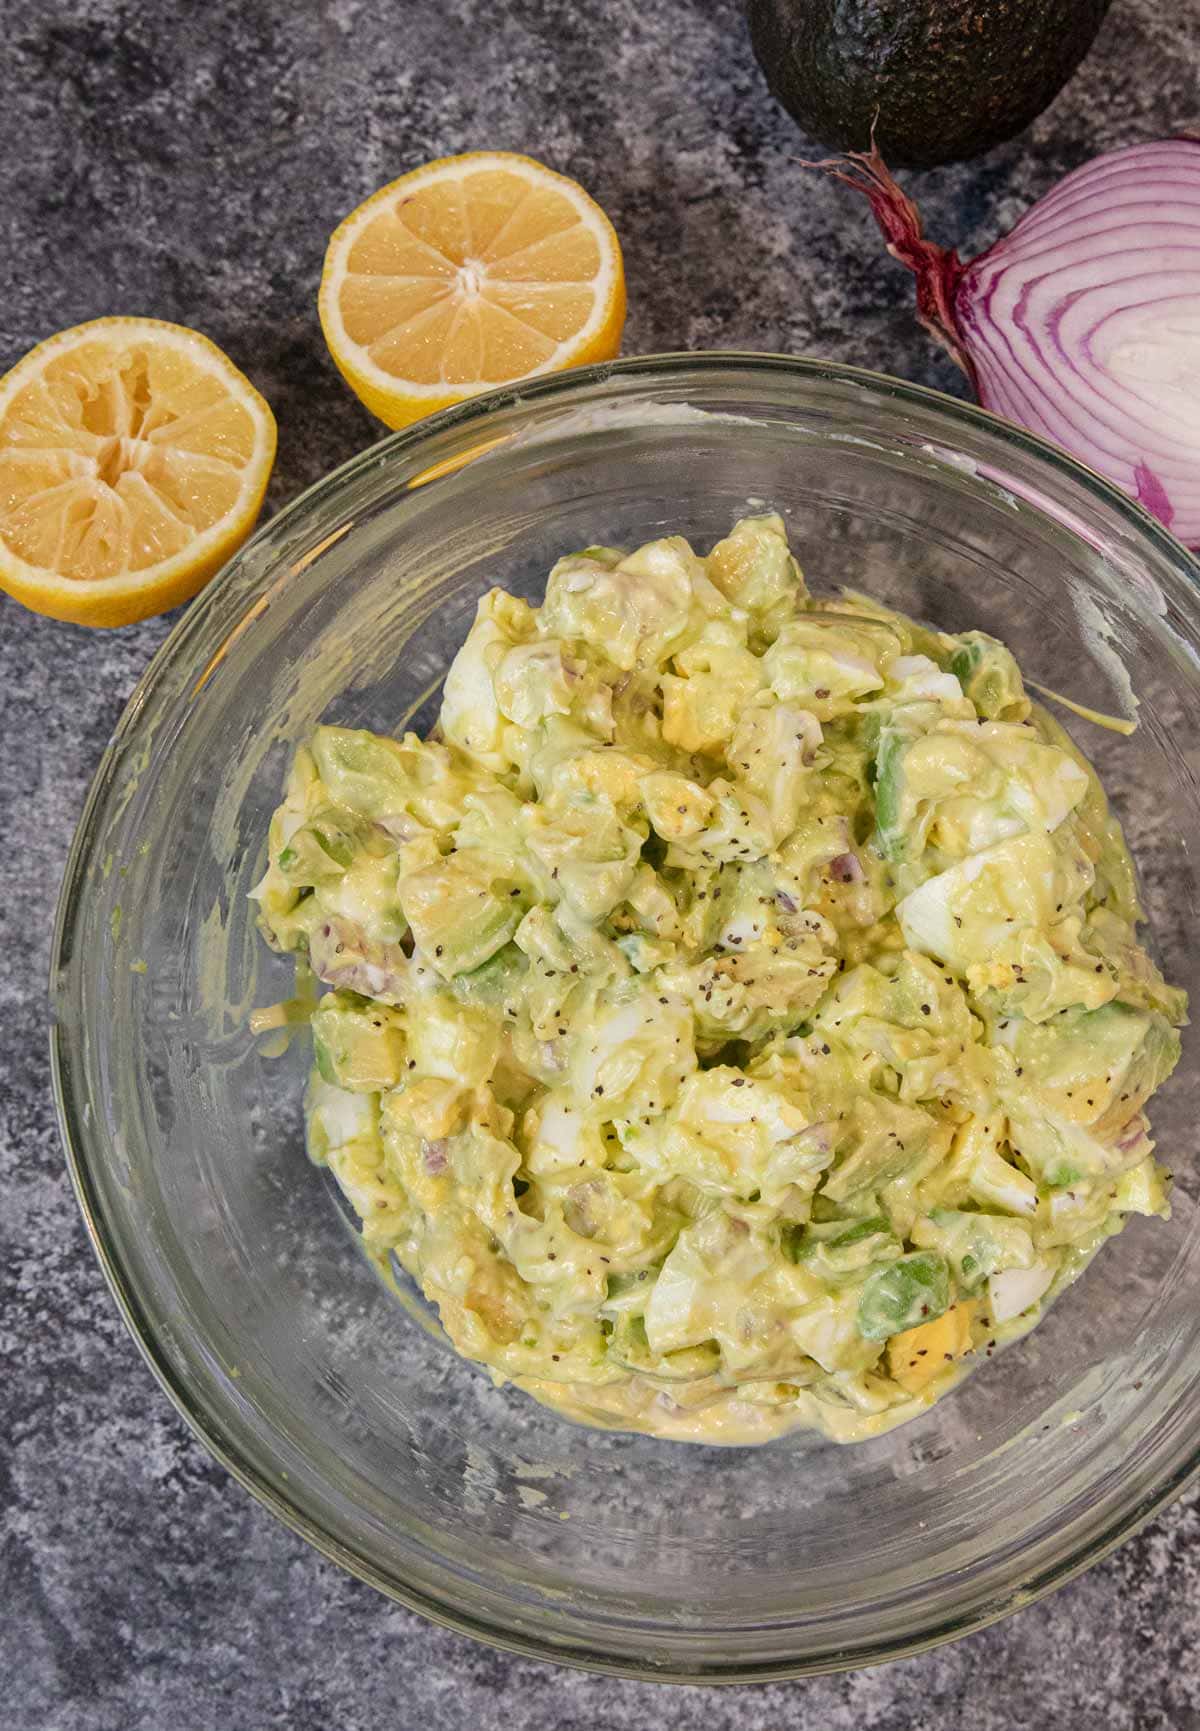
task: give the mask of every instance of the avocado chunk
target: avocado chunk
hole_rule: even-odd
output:
[[[792,1229],[784,1238],[784,1251],[794,1263],[803,1265],[832,1287],[859,1281],[878,1264],[895,1260],[901,1256],[902,1247],[885,1216],[876,1215],[858,1220],[839,1219]]]
[[[401,904],[417,943],[440,976],[446,980],[476,970],[508,944],[525,911],[519,886],[503,877],[491,856],[465,849],[406,877],[401,890]]]
[[[348,991],[337,991],[324,996],[311,1021],[316,1067],[324,1082],[353,1093],[371,1093],[396,1086],[401,1078],[406,1050],[402,1017],[397,1010]]]
[[[945,1259],[935,1252],[921,1251],[903,1256],[871,1274],[863,1285],[858,1306],[858,1330],[865,1340],[881,1341],[940,1316],[949,1308],[951,1297],[949,1270]]]
[[[969,631],[958,637],[949,661],[949,669],[958,679],[967,698],[971,700],[980,716],[986,719],[1020,723],[1029,717],[1031,708],[1015,658],[1005,645],[981,631]]]
[[[1109,0],[1009,0],[1002,6],[974,0],[846,0],[747,0],[746,11],[752,45],[772,93],[806,134],[837,150],[868,150],[872,141],[893,166],[929,167],[979,155],[1023,130],[1049,105],[1086,55],[1108,10]]]

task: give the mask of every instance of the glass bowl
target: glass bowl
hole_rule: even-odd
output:
[[[672,1679],[751,1680],[859,1665],[915,1651],[1004,1615],[1095,1561],[1182,1486],[1200,1463],[1200,1234],[1196,1230],[1196,1043],[1155,1107],[1159,1146],[1178,1173],[1172,1222],[1134,1220],[1027,1340],[986,1365],[945,1402],[901,1430],[845,1449],[800,1434],[757,1450],[695,1447],[575,1427],[457,1358],[420,1307],[387,1289],[366,1264],[327,1178],[305,1160],[302,1141],[303,1040],[281,1053],[247,1031],[250,1009],[288,995],[291,966],[259,942],[248,900],[291,751],[319,718],[386,731],[431,721],[442,674],[484,588],[499,582],[535,599],[556,556],[595,541],[630,544],[677,529],[705,548],[750,508],[780,508],[813,588],[853,585],[952,631],[978,625],[1011,643],[1028,674],[1090,708],[1128,714],[1136,694],[1140,727],[1129,740],[1071,721],[1108,783],[1139,863],[1160,959],[1172,980],[1200,989],[1200,948],[1194,942],[1200,838],[1200,594],[1190,557],[1140,509],[1060,453],[975,408],[880,376],[789,358],[718,354],[637,359],[483,397],[369,449],[272,520],[189,610],[137,688],[98,772],[66,871],[55,944],[53,1045],[59,1112],[82,1207],[119,1306],[165,1389],[215,1455],[275,1513],[341,1565],[426,1615],[508,1648],[593,1668]]]

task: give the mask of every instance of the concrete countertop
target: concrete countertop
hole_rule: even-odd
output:
[[[863,207],[797,165],[810,146],[767,96],[733,0],[403,0],[368,7],[359,0],[182,0],[8,0],[0,49],[0,372],[52,331],[106,312],[148,313],[200,327],[246,369],[274,406],[281,430],[271,509],[381,435],[327,360],[314,300],[325,239],[340,218],[375,187],[427,158],[485,145],[526,151],[581,179],[611,214],[625,246],[630,300],[626,352],[713,346],[818,353],[960,392],[963,382],[913,322],[909,279],[885,257]],[[1200,1497],[1193,1491],[1082,1580],[988,1632],[919,1658],[857,1675],[720,1692],[617,1683],[495,1653],[426,1624],[338,1571],[278,1524],[206,1456],[159,1391],[122,1326],[88,1247],[65,1170],[50,1103],[44,986],[55,892],[86,787],[128,695],[171,620],[100,635],[38,618],[0,597],[0,808],[7,845],[0,936],[0,1718],[4,1731],[305,1731],[514,1726],[526,1731],[657,1725],[713,1731],[908,1731],[937,1725],[983,1731],[1187,1731],[1200,1726]],[[1119,0],[1077,79],[1027,135],[976,164],[913,177],[932,235],[978,251],[1065,171],[1102,150],[1200,119],[1200,12],[1151,0]]]

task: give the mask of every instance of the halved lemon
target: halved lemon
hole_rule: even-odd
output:
[[[274,459],[277,431],[271,409],[247,379],[215,345],[191,329],[153,319],[113,317],[85,323],[52,337],[25,356],[0,382],[0,588],[39,613],[88,625],[118,626],[158,613],[194,595],[245,539],[257,518]]]
[[[359,206],[335,231],[327,249],[319,297],[320,318],[333,360],[362,402],[393,429],[505,382],[616,356],[626,313],[621,245],[606,215],[577,183],[522,155],[482,151],[433,162],[390,183]]]

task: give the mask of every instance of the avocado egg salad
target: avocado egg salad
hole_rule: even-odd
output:
[[[1155,1161],[1144,1107],[1176,1063],[1186,1003],[1142,949],[1133,865],[1094,771],[1062,729],[1030,701],[1010,650],[984,633],[938,634],[855,593],[813,601],[775,514],[743,520],[704,558],[674,535],[629,552],[598,545],[558,560],[538,609],[496,588],[487,595],[446,679],[439,723],[428,740],[321,726],[296,757],[256,894],[267,941],[297,958],[301,987],[280,1020],[310,1015],[314,1063],[307,1099],[309,1152],[330,1168],[361,1219],[365,1249],[385,1272],[398,1264],[433,1302],[457,1351],[575,1420],[683,1439],[744,1444],[807,1425],[843,1442],[871,1436],[929,1407],[974,1363],[1027,1330],[1130,1214],[1167,1215],[1167,1176]]]

